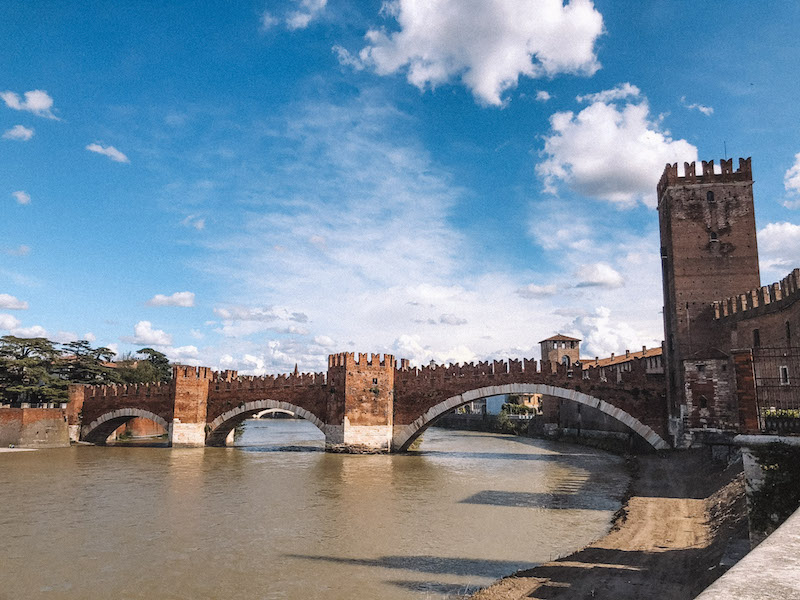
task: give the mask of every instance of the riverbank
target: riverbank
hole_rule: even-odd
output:
[[[519,600],[532,598],[607,599],[633,599],[683,600],[693,598],[723,573],[720,563],[731,541],[747,537],[746,509],[741,465],[733,465],[724,470],[713,467],[704,451],[686,451],[657,455],[635,457],[631,494],[607,535],[584,549],[562,558],[508,577],[472,596],[473,600]]]
[[[19,452],[34,451],[37,449],[33,448],[22,448],[0,447],[0,453],[9,452]]]

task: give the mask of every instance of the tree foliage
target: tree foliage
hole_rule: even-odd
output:
[[[68,398],[68,385],[72,383],[93,384],[158,382],[171,380],[171,367],[165,354],[151,348],[144,348],[138,351],[141,358],[129,356],[116,363],[111,362],[116,354],[107,347],[93,348],[86,339],[62,344],[60,348],[51,341],[44,338],[23,338],[7,335],[0,338],[0,403],[21,403],[66,402]]]

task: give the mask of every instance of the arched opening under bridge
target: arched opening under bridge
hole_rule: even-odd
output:
[[[480,388],[447,398],[432,407],[412,423],[395,430],[392,444],[395,451],[404,451],[430,426],[442,416],[467,403],[480,399],[492,396],[511,394],[540,394],[573,402],[597,410],[624,425],[651,447],[657,450],[668,449],[669,445],[658,433],[625,411],[603,400],[577,391],[544,384],[509,384]]]
[[[165,419],[149,411],[136,408],[122,408],[104,414],[82,428],[81,440],[100,445],[104,445],[111,434],[121,426],[136,418],[145,419],[153,422],[168,432],[169,430],[169,425]]]
[[[209,429],[206,439],[206,444],[210,446],[225,446],[228,436],[233,429],[247,419],[252,418],[256,415],[271,410],[279,410],[290,413],[311,422],[324,434],[326,433],[325,425],[316,415],[301,407],[285,402],[281,402],[267,399],[258,401],[247,402],[236,408],[222,414],[209,424]]]
[[[270,409],[266,409],[257,413],[252,416],[254,419],[274,417],[282,418],[289,417],[294,418],[298,416],[293,412],[288,410],[276,408],[272,408]]]

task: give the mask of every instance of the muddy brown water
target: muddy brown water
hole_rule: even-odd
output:
[[[322,436],[309,422],[290,420],[249,421],[235,448],[185,449],[83,446],[33,452],[0,454],[0,599],[25,598],[78,599],[307,599],[311,598],[420,599],[451,598],[489,584],[499,577],[576,550],[604,534],[629,482],[622,459],[601,451],[545,441],[483,433],[429,429],[417,454],[360,456],[324,454]]]

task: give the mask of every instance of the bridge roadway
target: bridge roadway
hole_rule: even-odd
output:
[[[330,355],[327,373],[294,374],[259,377],[238,375],[235,371],[214,372],[206,367],[174,366],[173,379],[167,383],[112,386],[71,386],[67,411],[71,438],[102,444],[117,427],[136,417],[149,418],[166,429],[172,446],[224,445],[232,429],[244,420],[270,408],[290,411],[314,423],[324,433],[328,449],[364,448],[383,451],[402,451],[443,414],[476,399],[508,393],[534,393],[554,397],[599,411],[621,423],[655,449],[667,448],[667,411],[663,376],[648,374],[645,360],[638,359],[612,370],[571,368],[530,359],[471,363],[463,365],[434,365],[413,369],[405,358],[398,363],[392,355],[342,353]]]

